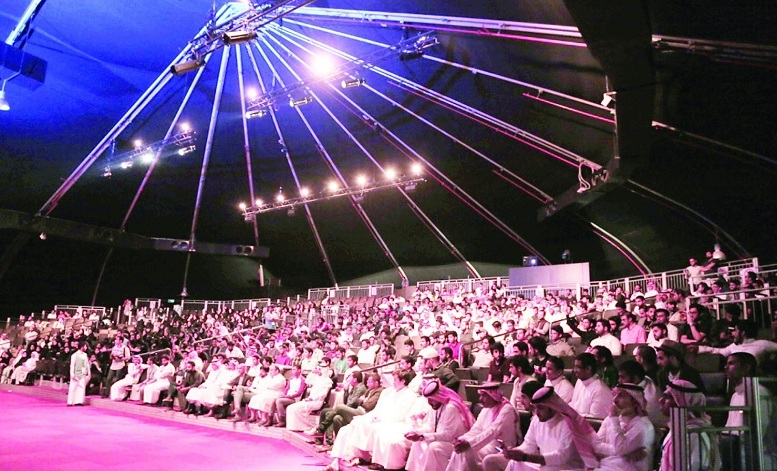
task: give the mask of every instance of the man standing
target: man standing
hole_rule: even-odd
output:
[[[453,441],[468,431],[472,426],[475,420],[471,413],[457,393],[441,385],[437,379],[426,384],[422,390],[422,394],[427,400],[429,405],[432,409],[433,421],[426,421],[431,428],[407,433],[405,437],[412,443],[405,468],[408,471],[444,471],[447,466],[453,451]]]
[[[485,456],[496,453],[500,442],[504,442],[505,446],[513,447],[519,440],[520,436],[519,418],[516,410],[502,394],[499,389],[501,383],[495,382],[486,382],[478,389],[480,403],[484,406],[471,430],[452,442],[454,451],[445,471],[482,471],[482,463]]]
[[[87,347],[87,343],[83,341],[79,343],[79,349],[71,355],[70,370],[70,382],[67,401],[67,406],[83,406],[84,398],[87,384],[89,380],[90,369],[89,368],[89,360],[86,353]]]
[[[603,418],[607,416],[611,400],[611,393],[609,387],[599,378],[595,374],[597,370],[597,362],[595,356],[590,353],[582,353],[575,358],[574,365],[574,372],[577,378],[577,381],[574,388],[572,400],[570,406],[582,416],[586,417]]]

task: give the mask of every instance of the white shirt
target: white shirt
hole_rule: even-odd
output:
[[[603,346],[609,349],[613,356],[620,356],[622,353],[622,346],[620,340],[616,337],[609,333],[607,333],[604,335],[596,338],[591,341],[590,346]]]
[[[716,348],[705,346],[699,346],[699,353],[705,352],[718,354],[728,357],[731,353],[742,352],[752,354],[758,360],[759,364],[765,359],[769,353],[777,352],[777,343],[761,339],[746,339],[740,344],[732,344],[722,348]]]
[[[555,392],[567,403],[571,403],[573,397],[574,391],[574,387],[570,381],[562,374],[554,380],[547,379],[545,385],[553,387]]]
[[[479,414],[472,428],[460,438],[466,440],[470,445],[473,450],[479,450],[490,445],[496,447],[496,439],[502,439],[508,447],[514,446],[516,442],[516,438],[520,435],[520,428],[515,426],[518,425],[518,415],[516,410],[508,401],[497,411],[498,406],[493,408],[483,408]]]
[[[597,433],[600,442],[595,444],[594,449],[597,456],[605,455],[601,460],[601,464],[611,466],[623,470],[648,471],[652,469],[652,452],[655,440],[655,429],[647,416],[636,416],[631,418],[619,417],[606,417]],[[638,462],[627,461],[623,456],[641,448],[645,448],[647,453],[644,459]]]
[[[609,387],[600,379],[597,376],[593,376],[585,381],[578,379],[574,387],[573,396],[570,405],[574,409],[582,416],[587,417],[603,418],[608,415],[610,406],[612,402],[612,395]]]
[[[552,467],[565,467],[562,469],[584,469],[585,466],[573,443],[573,435],[565,419],[560,414],[556,414],[546,422],[541,422],[536,416],[532,417],[525,439],[518,449],[528,454],[541,454],[545,460],[545,466]],[[508,471],[513,467],[512,463],[507,467]]]

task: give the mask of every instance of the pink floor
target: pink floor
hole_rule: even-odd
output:
[[[155,471],[186,470],[273,470],[288,471],[321,469],[322,460],[307,455],[282,440],[252,436],[86,407],[66,407],[63,402],[0,390],[0,471],[70,470]]]

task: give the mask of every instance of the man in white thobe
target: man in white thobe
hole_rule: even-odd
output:
[[[143,402],[147,404],[154,404],[158,401],[162,391],[166,391],[169,387],[171,378],[175,375],[175,368],[170,362],[170,357],[166,355],[161,358],[161,366],[158,367],[155,373],[152,381],[147,384],[143,391]]]
[[[570,381],[564,376],[564,364],[560,357],[549,357],[546,363],[546,371],[545,369],[546,379],[545,386],[549,386],[553,387],[555,392],[564,400],[569,403],[572,401],[574,391],[574,387]]]
[[[330,454],[334,459],[327,469],[332,470],[340,470],[343,463],[358,464],[360,456],[364,456],[371,447],[372,432],[390,423],[403,422],[416,402],[418,395],[407,386],[415,376],[415,372],[411,370],[395,370],[392,375],[393,381],[393,388],[387,388],[381,394],[375,409],[363,415],[355,417],[351,423],[340,429],[335,440]]]
[[[595,373],[597,368],[596,363],[596,357],[590,353],[582,353],[575,358],[574,365],[574,372],[578,379],[575,385],[573,395],[570,404],[579,414],[585,417],[602,418],[606,417],[609,411],[612,398],[610,389]]]
[[[89,361],[86,352],[87,346],[86,342],[82,342],[79,346],[78,350],[72,354],[70,365],[70,382],[67,400],[67,406],[83,406],[86,388],[90,375]]]
[[[439,381],[430,381],[422,390],[422,394],[427,400],[432,412],[424,423],[425,427],[417,431],[410,432],[404,436],[412,442],[405,469],[409,471],[444,471],[448,464],[453,451],[453,441],[468,431],[474,423],[474,418],[471,413],[457,393],[441,385]]]
[[[133,385],[138,383],[140,377],[143,371],[141,365],[142,360],[140,356],[133,356],[131,362],[128,366],[128,372],[122,379],[114,383],[110,388],[110,399],[116,401],[121,401],[128,395],[128,389],[131,389]]]
[[[570,425],[571,421],[558,411],[565,406],[573,414],[577,414],[559,396],[554,393],[552,387],[544,387],[535,393],[532,399],[535,414],[530,423],[525,439],[520,446],[504,450],[505,457],[511,460],[507,467],[507,471],[522,471],[533,470],[554,471],[563,470],[586,469],[586,466],[578,450],[577,445],[581,439],[588,438],[589,448],[592,444],[595,434],[589,424],[587,434],[579,430],[576,438],[576,432]],[[577,420],[583,420],[578,414]]]
[[[305,379],[306,384],[308,384],[308,395],[303,399],[288,406],[286,410],[286,429],[293,431],[301,431],[306,430],[315,425],[318,421],[318,416],[310,415],[316,411],[320,411],[324,406],[324,402],[327,398],[333,386],[333,382],[331,378],[333,372],[329,367],[329,363],[322,361],[318,365],[313,371],[309,373]]]
[[[488,382],[480,386],[478,390],[480,403],[484,406],[471,429],[453,442],[454,452],[446,469],[448,471],[482,471],[482,462],[485,456],[496,453],[500,442],[504,442],[505,446],[513,446],[520,441],[521,437],[519,418],[517,411],[502,394],[499,389],[501,383],[495,382]]]

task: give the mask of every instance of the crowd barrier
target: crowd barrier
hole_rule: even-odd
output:
[[[357,297],[386,297],[392,295],[395,289],[394,285],[390,283],[378,284],[351,286],[338,287],[316,288],[308,290],[308,299],[312,301],[317,301],[325,298],[338,299]]]

